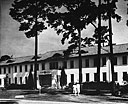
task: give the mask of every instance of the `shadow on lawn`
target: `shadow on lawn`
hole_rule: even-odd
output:
[[[0,101],[0,104],[18,104],[18,102],[11,100],[7,100],[3,101]]]

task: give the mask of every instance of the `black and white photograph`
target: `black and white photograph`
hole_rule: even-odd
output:
[[[0,0],[0,104],[89,104],[128,104],[128,0]]]

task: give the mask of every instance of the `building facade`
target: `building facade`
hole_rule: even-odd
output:
[[[79,63],[78,54],[75,54],[75,53],[68,56],[64,56],[63,51],[64,50],[59,50],[57,51],[53,51],[47,52],[43,54],[39,54],[38,57],[38,63],[37,78],[38,86],[46,86],[46,85],[57,88],[60,88],[60,84],[61,68],[64,67],[65,71],[65,72],[67,75],[67,85],[72,82],[78,82],[79,80]],[[9,83],[12,84],[12,83],[17,84],[26,84],[30,70],[32,70],[32,74],[34,74],[34,56],[27,56],[23,57],[20,57],[9,59],[5,61],[1,61],[0,64],[0,87],[4,87],[4,79],[8,74]],[[97,58],[96,60],[97,54],[97,46],[93,47],[88,47],[83,49],[82,56],[82,82],[94,82],[96,81],[97,65]],[[113,47],[114,55],[114,60],[113,58],[114,64],[114,69],[115,75],[114,73],[115,79],[120,84],[124,83],[123,82],[123,76],[125,76],[128,72],[128,44],[122,44],[118,45],[114,45]],[[111,68],[111,64],[109,58],[109,46],[104,46],[106,47],[102,47],[101,51],[102,55],[101,56],[101,61],[100,66],[101,64],[100,75],[100,81],[105,81],[110,82],[112,81]]]

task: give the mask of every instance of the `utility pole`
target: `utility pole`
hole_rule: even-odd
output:
[[[98,6],[99,10],[98,23],[98,48],[97,61],[97,93],[100,93],[100,86],[99,88],[100,82],[100,64],[101,50],[101,0],[99,0],[99,5]]]
[[[109,38],[110,52],[109,57],[111,64],[112,80],[112,86],[113,84],[112,88],[113,86],[112,91],[113,96],[115,93],[115,81],[114,74],[114,70],[113,57],[114,59],[113,54],[113,50],[112,37],[113,33],[112,32],[112,27],[111,16],[111,12],[109,8],[108,13],[109,21],[108,19],[109,27]],[[108,7],[110,5],[110,1],[108,0],[107,1]]]

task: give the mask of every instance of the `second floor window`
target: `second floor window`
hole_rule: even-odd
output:
[[[6,74],[6,68],[4,66],[4,74]]]
[[[123,56],[122,59],[122,64],[125,65],[127,64],[127,56]]]
[[[85,59],[85,67],[89,67],[89,59]]]
[[[27,72],[27,65],[25,65],[25,72]]]
[[[94,67],[98,66],[97,65],[97,58],[94,58]]]
[[[11,67],[8,68],[8,73],[11,73]]]
[[[20,72],[22,72],[22,65],[20,65]]]
[[[102,66],[105,66],[106,64],[106,57],[103,57],[102,60]]]
[[[74,68],[74,61],[70,61],[70,68]]]
[[[30,70],[34,71],[33,70],[33,64],[30,65]]]
[[[15,72],[17,72],[17,66],[15,66]]]
[[[58,62],[50,62],[50,69],[58,69]]]
[[[63,63],[63,67],[66,68],[67,68],[67,61],[64,61]]]
[[[117,65],[117,57],[114,57],[113,62],[114,65]]]
[[[45,63],[42,63],[42,70],[45,70]]]

